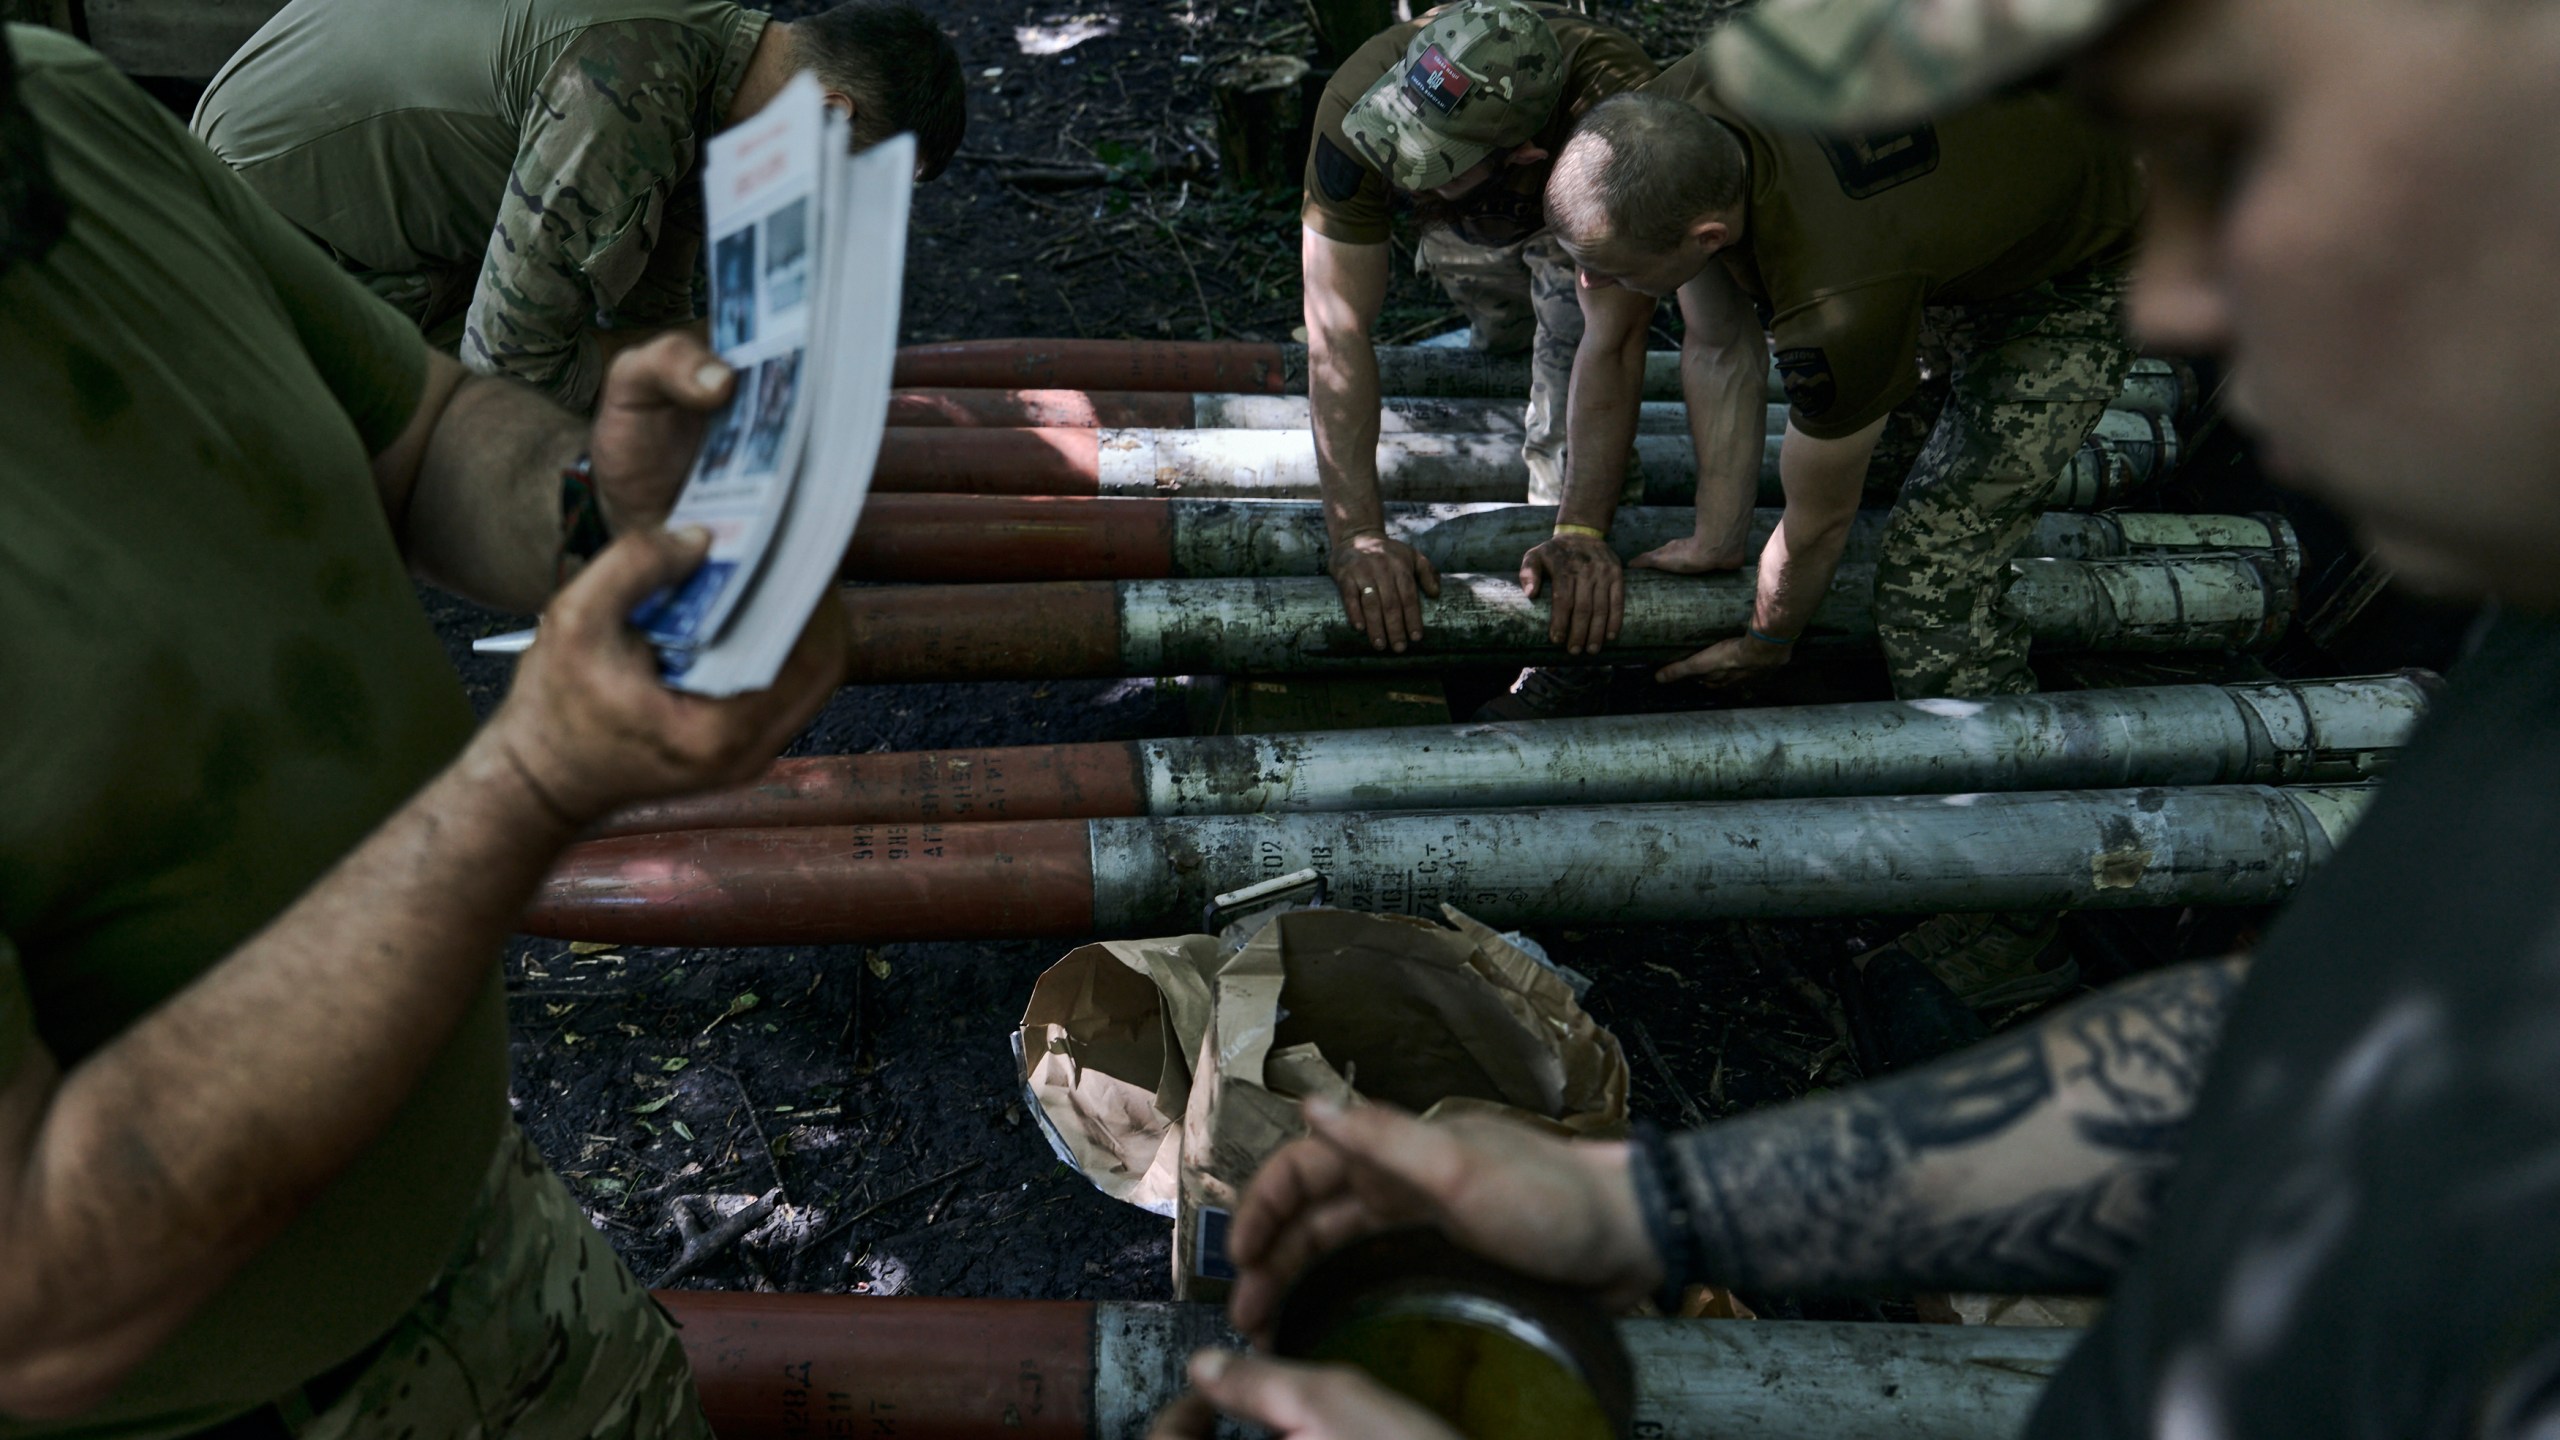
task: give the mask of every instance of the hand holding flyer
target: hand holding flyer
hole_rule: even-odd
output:
[[[713,537],[709,557],[685,582],[651,598],[632,618],[658,649],[668,685],[696,693],[724,696],[769,686],[815,606],[827,595],[861,510],[886,423],[915,160],[915,140],[903,134],[854,156],[847,121],[826,109],[818,83],[802,74],[757,115],[708,142],[705,167],[713,345],[738,374],[733,397],[713,421],[667,524],[700,526]],[[531,632],[479,641],[482,651],[521,650]]]

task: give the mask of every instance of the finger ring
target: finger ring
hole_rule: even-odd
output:
[[[1377,593],[1377,587],[1373,586],[1363,586],[1359,593],[1363,596],[1369,596]]]

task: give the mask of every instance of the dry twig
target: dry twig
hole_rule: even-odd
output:
[[[681,1250],[669,1267],[650,1282],[651,1288],[662,1288],[689,1273],[736,1242],[770,1216],[782,1195],[778,1187],[706,1230],[689,1203],[705,1197],[690,1195],[676,1197],[670,1204],[670,1218],[680,1237]]]

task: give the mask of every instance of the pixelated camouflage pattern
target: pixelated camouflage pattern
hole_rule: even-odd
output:
[[[1948,397],[1898,496],[1883,536],[1875,584],[1875,615],[1895,696],[1902,699],[2030,693],[2035,689],[2025,628],[1999,606],[2008,584],[2007,564],[2027,538],[2059,478],[2118,391],[2133,359],[2122,318],[2128,274],[2119,268],[2077,271],[1998,302],[1927,310],[1923,351],[1943,351],[1950,367]]]
[[[1531,389],[1526,410],[1523,455],[1529,474],[1529,504],[1560,504],[1566,472],[1566,407],[1574,356],[1582,336],[1583,318],[1576,292],[1574,264],[1553,235],[1543,231],[1512,245],[1495,246],[1464,239],[1447,227],[1424,228],[1418,242],[1418,260],[1471,324],[1473,348],[1496,353],[1531,352]],[[1630,490],[1640,494],[1641,478],[1630,470]]]
[[[690,181],[699,146],[723,113],[763,30],[762,23],[740,25],[726,39],[671,21],[646,20],[591,26],[572,40],[549,70],[523,133],[459,339],[459,357],[474,370],[522,379],[575,410],[591,409],[603,373],[594,328],[663,327],[703,314],[704,297],[698,277],[704,230],[697,185]]]
[[[1942,112],[2043,66],[2097,37],[2142,0],[1760,0],[1709,39],[1705,53],[1719,94],[1739,109],[1771,120],[1820,127],[1852,127],[1894,122]]]
[[[283,1417],[297,1440],[389,1440],[393,1437],[517,1438],[521,1440],[710,1440],[676,1328],[585,1218],[577,1203],[520,1130],[510,1126],[454,1263],[394,1330],[386,1344],[339,1398],[315,1415]]]
[[[1546,126],[1565,87],[1563,48],[1545,18],[1516,0],[1463,0],[1433,14],[1408,43],[1402,61],[1391,67],[1351,108],[1341,123],[1345,135],[1377,171],[1403,190],[1418,192],[1442,186],[1494,153],[1524,144]],[[1417,100],[1405,84],[1408,75],[1435,46],[1468,86],[1447,112]]]

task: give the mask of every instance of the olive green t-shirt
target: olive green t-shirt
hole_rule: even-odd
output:
[[[73,211],[67,235],[47,257],[0,276],[0,733],[0,1066],[14,1072],[37,1044],[76,1067],[267,924],[449,760],[471,733],[473,716],[411,588],[367,464],[413,414],[426,372],[423,342],[94,53],[56,32],[11,26],[21,86]],[[0,1435],[170,1435],[238,1413],[347,1358],[388,1329],[446,1263],[507,1117],[504,1015],[495,954],[488,986],[408,1104],[330,1188],[95,1410],[72,1422],[0,1422]]]
[[[2006,299],[2082,267],[2128,262],[2143,205],[2143,184],[2128,146],[2068,98],[2054,92],[2030,91],[1984,102],[1935,122],[1848,139],[1766,128],[1721,106],[1697,54],[1666,69],[1646,90],[1685,102],[1734,129],[1745,145],[1752,169],[1743,239],[1725,254],[1729,271],[1766,310],[1796,427],[1817,438],[1847,437],[1887,414],[1919,385],[1918,342],[1923,308]]]
[[[1319,104],[1303,184],[1302,222],[1327,238],[1349,244],[1380,244],[1389,239],[1391,196],[1387,181],[1348,140],[1341,124],[1353,105],[1396,64],[1434,11],[1375,34],[1344,61],[1328,83]],[[1554,155],[1582,114],[1608,95],[1638,88],[1655,76],[1655,65],[1633,38],[1553,6],[1535,5],[1552,27],[1562,50],[1565,83],[1555,113],[1531,142]],[[1468,236],[1489,243],[1513,243],[1543,228],[1543,193],[1550,164],[1508,168],[1469,200],[1470,216],[1486,233]]]
[[[701,140],[720,128],[768,19],[729,0],[291,0],[228,61],[201,99],[191,127],[270,204],[360,272],[418,279],[401,306],[429,330],[462,314],[459,353],[473,368],[523,379],[575,408],[591,404],[602,366],[591,328],[675,324],[696,315],[694,277],[704,229],[695,172]]]

